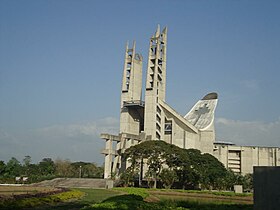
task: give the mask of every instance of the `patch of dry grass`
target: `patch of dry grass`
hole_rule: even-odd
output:
[[[45,193],[52,192],[58,189],[51,187],[37,187],[25,185],[22,186],[0,186],[0,195],[3,196],[10,196],[15,195],[28,194]]]

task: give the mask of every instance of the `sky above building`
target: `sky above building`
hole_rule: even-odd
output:
[[[126,42],[136,40],[136,50],[144,56],[143,69],[146,73],[149,39],[154,33],[158,24],[168,27],[167,56],[167,83],[166,102],[184,116],[196,102],[209,92],[218,92],[219,100],[215,118],[217,140],[232,142],[240,145],[273,146],[280,147],[280,99],[279,95],[280,79],[280,2],[276,0],[248,0],[230,1],[212,0],[190,1],[144,0],[140,1],[86,0],[31,0],[27,1],[13,0],[0,0],[0,160],[8,161],[12,156],[21,161],[27,154],[32,157],[33,162],[37,162],[46,157],[92,162],[103,164],[103,156],[99,153],[105,144],[99,137],[101,132],[119,133],[120,92]]]

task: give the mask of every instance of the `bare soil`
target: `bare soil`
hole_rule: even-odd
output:
[[[224,196],[211,194],[195,193],[174,192],[172,192],[152,191],[149,191],[150,195],[147,199],[148,201],[149,199],[154,202],[156,198],[160,199],[179,200],[192,200],[203,201],[201,200],[208,201],[213,201],[230,202],[238,204],[253,204],[253,196],[244,196],[246,197],[238,196]]]
[[[58,193],[65,191],[65,189],[49,187],[37,187],[25,185],[21,186],[0,186],[0,199],[15,199],[33,197],[41,197]]]

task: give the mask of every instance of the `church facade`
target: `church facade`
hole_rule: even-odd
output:
[[[110,178],[112,173],[118,174],[126,168],[126,163],[122,160],[121,155],[127,148],[146,140],[161,140],[174,145],[187,149],[192,148],[197,149],[204,153],[212,154],[228,168],[237,173],[245,174],[253,172],[253,166],[280,166],[280,148],[262,147],[251,147],[237,146],[231,143],[215,142],[215,134],[214,119],[215,111],[218,101],[218,94],[213,92],[209,93],[199,100],[187,114],[183,116],[178,113],[169,105],[165,102],[166,88],[166,63],[167,41],[167,27],[161,31],[158,25],[156,32],[150,39],[146,80],[144,91],[145,100],[142,99],[142,82],[143,78],[142,69],[143,57],[136,50],[135,41],[131,47],[127,43],[125,54],[121,93],[120,122],[120,132],[118,135],[106,134],[101,134],[101,138],[105,140],[105,148],[101,153],[105,155],[104,178]]]

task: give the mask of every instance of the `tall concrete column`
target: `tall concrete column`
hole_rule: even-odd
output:
[[[105,157],[104,172],[104,178],[109,178],[111,177],[112,167],[113,156],[112,153],[112,147],[113,143],[111,139],[106,139],[105,149],[107,153],[106,155],[105,153]]]
[[[133,109],[132,105],[141,103],[142,97],[142,56],[135,51],[135,46],[137,45],[133,41],[133,46],[131,49],[127,43],[124,62],[123,77],[122,81],[121,100],[120,128],[120,133],[128,133],[138,135],[140,132],[140,117],[137,110]]]
[[[165,101],[166,77],[166,58],[167,32],[167,28],[164,28],[162,32],[160,32],[160,26],[150,40],[149,53],[147,75],[146,83],[145,102],[145,106],[144,129],[147,135],[153,140],[160,140],[164,139],[164,125],[165,117],[163,112],[159,104],[159,100]]]

